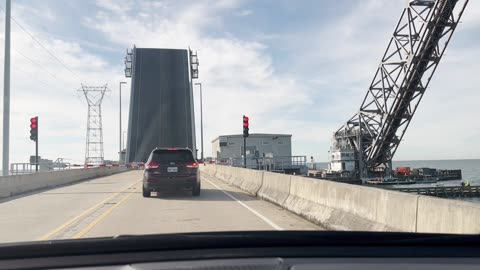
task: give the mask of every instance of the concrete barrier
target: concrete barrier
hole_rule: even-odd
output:
[[[480,204],[461,201],[438,198],[425,196],[420,196],[418,201],[417,226],[417,232],[439,233],[443,232],[469,234],[480,234]]]
[[[263,172],[263,180],[262,185],[258,192],[258,197],[275,203],[279,205],[283,205],[283,204],[288,197],[289,196],[291,179],[291,175],[275,173],[267,172]]]
[[[216,177],[228,183],[230,183],[229,181],[233,174],[231,172],[233,167],[220,165],[215,166],[217,167],[215,174],[215,178]]]
[[[480,204],[459,201],[405,193],[371,187],[347,184],[303,177],[224,166],[215,166],[216,170],[212,169],[216,177],[259,197],[277,204],[313,222],[321,225],[329,229],[340,230],[419,232],[445,233],[480,233]]]
[[[230,179],[229,183],[247,192],[248,193],[256,196],[262,186],[264,173],[263,171],[254,170],[250,170],[239,168],[231,168],[232,176]]]
[[[82,180],[109,175],[121,172],[128,170],[124,167],[110,167],[108,168],[96,168],[60,171],[46,172],[42,172],[34,174],[15,175],[0,177],[0,198],[5,198],[24,193],[42,189],[49,188],[61,185],[68,184]]]
[[[200,166],[201,175],[205,175],[212,176],[216,177],[232,185],[240,188],[248,193],[256,196],[258,192],[262,185],[263,177],[263,171],[251,170],[247,170],[240,168],[225,166],[208,165],[206,166]]]
[[[290,195],[283,204],[285,208],[327,228],[339,230],[382,231],[396,231],[415,232],[416,217],[417,195],[414,195],[368,187],[339,183],[330,181],[313,179],[303,177],[291,176],[291,182]]]
[[[204,165],[206,166],[201,165],[199,166],[200,170],[200,173],[206,175],[211,176],[215,176],[217,168],[217,166],[213,165]]]

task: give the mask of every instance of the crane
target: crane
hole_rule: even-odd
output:
[[[402,13],[358,112],[334,133],[329,153],[329,170],[335,172],[346,172],[349,176],[361,179],[365,181],[375,175],[375,171],[382,171],[386,177],[390,176],[392,171],[392,159],[408,127],[450,40],[469,0],[414,0],[408,2]]]

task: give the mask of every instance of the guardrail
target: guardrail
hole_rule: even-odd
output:
[[[11,163],[10,166],[10,174],[24,174],[35,173],[36,171],[37,164],[33,163]],[[69,163],[65,163],[59,164],[61,163],[47,162],[42,162],[38,163],[38,171],[51,171],[66,170],[71,169],[71,165]]]
[[[33,174],[33,173],[44,172],[60,171],[78,169],[102,168],[117,167],[124,167],[138,169],[143,169],[143,164],[132,163],[124,164],[72,164],[68,163],[46,162],[38,164],[38,171],[36,171],[36,163],[14,163],[10,164],[10,175]]]
[[[307,160],[306,156],[287,156],[265,157],[257,157],[253,156],[251,157],[247,157],[247,168],[268,171],[280,171],[284,172],[292,170],[297,172],[297,174],[306,174],[308,171],[308,167],[305,165]],[[244,158],[231,158],[229,159],[224,159],[223,165],[235,167],[244,167]]]

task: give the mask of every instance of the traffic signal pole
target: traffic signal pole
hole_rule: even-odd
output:
[[[30,139],[35,142],[35,171],[38,172],[39,159],[38,154],[38,133],[39,125],[38,116],[34,117],[33,116],[30,120]]]
[[[35,159],[36,163],[35,167],[35,171],[38,172],[39,161],[38,152],[38,136],[37,134],[37,139],[35,141]]]
[[[247,168],[246,161],[247,163],[246,150],[246,137],[244,137],[244,154],[243,152],[244,158],[244,168]]]
[[[244,168],[247,168],[247,164],[246,147],[246,137],[250,136],[249,135],[249,119],[247,116],[243,115],[243,129],[244,147],[243,155],[244,157]]]

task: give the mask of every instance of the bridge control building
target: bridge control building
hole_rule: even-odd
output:
[[[299,166],[304,166],[306,161],[306,156],[292,156],[291,134],[271,134],[255,133],[249,135],[246,141],[246,145],[247,167],[254,169],[275,170],[287,172],[300,172]],[[222,135],[212,140],[212,156],[216,159],[218,164],[222,164],[240,167],[244,165],[243,155],[244,147],[244,139],[242,134],[234,135]]]

